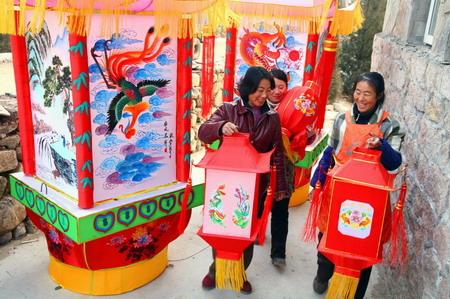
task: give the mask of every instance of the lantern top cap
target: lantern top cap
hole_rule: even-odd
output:
[[[236,133],[230,136],[223,136],[222,143],[219,149],[215,150],[208,148],[206,153],[202,160],[195,166],[210,169],[217,169],[253,173],[265,173],[270,171],[270,157],[274,150],[272,150],[266,153],[258,153],[255,148],[251,145],[249,133]]]
[[[395,175],[389,173],[382,165],[380,161],[381,151],[358,147],[353,151],[351,159],[347,162],[334,168],[329,174],[331,177],[354,184],[364,185],[372,187],[377,189],[381,189],[389,191],[394,191],[393,186]]]

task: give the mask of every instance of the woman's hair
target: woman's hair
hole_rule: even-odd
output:
[[[275,88],[275,84],[273,76],[265,69],[263,67],[259,67],[251,66],[247,71],[243,77],[238,84],[238,89],[240,96],[244,101],[248,101],[248,96],[256,91],[262,79],[266,79],[270,81],[271,88],[273,89]]]
[[[384,79],[382,75],[377,72],[368,72],[362,74],[358,76],[354,83],[353,88],[354,91],[356,88],[357,83],[364,81],[368,83],[371,87],[375,89],[376,92],[377,102],[380,106],[384,103],[385,97],[385,92],[384,94],[385,88]]]
[[[270,72],[273,76],[275,78],[279,80],[281,80],[285,82],[287,87],[288,84],[288,81],[287,74],[283,71],[279,69],[273,68]]]

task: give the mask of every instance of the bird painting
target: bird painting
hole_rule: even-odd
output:
[[[111,49],[112,39],[99,41],[91,49],[91,54],[108,89],[116,89],[119,93],[110,101],[107,114],[108,129],[106,133],[108,135],[113,132],[121,119],[125,116],[131,116],[131,119],[126,126],[119,125],[120,132],[124,134],[127,139],[132,138],[136,133],[135,124],[140,114],[152,106],[146,101],[142,101],[145,97],[153,95],[158,89],[168,85],[170,80],[159,79],[155,80],[144,80],[135,84],[136,79],[131,77],[133,73],[131,70],[142,63],[148,63],[154,60],[160,55],[162,51],[171,41],[170,37],[161,38],[168,30],[167,26],[163,26],[159,35],[155,35],[155,28],[151,27],[147,32],[144,42],[144,46],[142,50],[134,51],[126,51],[122,49]],[[102,55],[96,53],[104,51]],[[103,61],[99,60],[103,55]]]

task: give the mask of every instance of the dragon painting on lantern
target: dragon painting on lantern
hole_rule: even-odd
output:
[[[283,28],[276,24],[272,25],[273,30],[265,31],[264,27],[261,23],[257,29],[247,28],[240,28],[238,34],[239,51],[237,54],[237,78],[242,77],[250,66],[261,66],[269,70],[274,68],[278,68],[286,72],[290,78],[289,84],[289,88],[297,85],[301,85],[303,77],[305,54],[305,48],[307,39],[307,35],[303,33],[299,33],[294,30],[290,31]]]

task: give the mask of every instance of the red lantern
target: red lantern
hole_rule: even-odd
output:
[[[395,175],[387,172],[380,162],[381,152],[375,150],[356,148],[350,161],[342,165],[336,165],[328,175],[327,182],[327,194],[324,194],[324,200],[321,209],[328,212],[328,218],[324,235],[317,249],[335,264],[334,274],[327,297],[348,298],[353,298],[357,287],[361,270],[381,262],[382,258],[382,247],[390,234],[391,220],[390,199],[389,192],[394,191],[393,186]]]
[[[258,153],[250,143],[249,134],[238,133],[228,137],[224,135],[222,144],[218,150],[208,149],[204,157],[196,166],[206,168],[205,179],[205,194],[204,217],[203,225],[197,233],[216,250],[216,283],[218,288],[227,288],[239,291],[246,279],[242,254],[245,248],[255,241],[258,232],[260,228],[260,222],[257,218],[259,191],[259,177],[261,173],[266,173],[270,171],[270,158],[273,151],[265,153]]]
[[[286,149],[290,149],[298,154],[299,159],[303,159],[305,152],[305,148],[307,144],[307,139],[306,135],[307,131],[307,126],[313,124],[317,117],[318,102],[316,97],[317,97],[318,88],[317,84],[312,81],[307,81],[305,85],[292,88],[286,94],[280,103],[277,108],[281,122],[283,135],[283,141]]]

